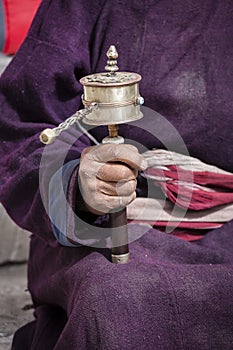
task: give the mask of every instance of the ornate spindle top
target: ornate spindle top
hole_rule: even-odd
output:
[[[111,75],[115,75],[115,72],[119,70],[119,66],[118,68],[117,63],[118,53],[115,46],[113,45],[111,45],[108,50],[106,54],[108,58],[107,63],[106,67],[105,65],[105,70],[109,72],[110,72]]]
[[[132,72],[123,72],[121,71],[117,72],[119,68],[117,64],[118,53],[115,46],[111,45],[108,50],[106,54],[108,58],[107,63],[105,67],[105,72],[100,73],[96,73],[83,77],[80,81],[82,85],[86,86],[98,87],[98,86],[102,87],[106,86],[111,87],[133,85],[131,84],[136,84],[141,80],[141,76],[139,74]]]

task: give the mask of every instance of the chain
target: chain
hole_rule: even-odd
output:
[[[58,125],[59,126],[53,129],[53,130],[56,137],[63,131],[67,130],[67,129],[78,121],[84,119],[82,118],[92,112],[98,108],[98,104],[96,103],[94,103],[89,105],[83,109],[78,111],[70,117],[63,122]]]
[[[40,135],[40,141],[46,145],[52,143],[57,136],[59,136],[62,131],[66,130],[72,125],[76,123],[78,124],[78,121],[88,114],[98,109],[98,103],[95,102],[90,104],[83,109],[78,111],[55,128],[50,129],[48,128],[42,131]]]

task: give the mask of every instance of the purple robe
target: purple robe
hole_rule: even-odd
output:
[[[115,265],[109,262],[109,249],[97,249],[83,245],[75,247],[63,247],[56,241],[49,218],[40,197],[48,198],[48,189],[51,178],[56,170],[56,159],[67,141],[65,137],[60,140],[60,147],[51,147],[46,164],[39,179],[40,160],[44,147],[39,140],[39,134],[45,128],[55,126],[81,107],[82,87],[78,79],[92,72],[103,71],[106,60],[105,52],[111,44],[115,44],[119,52],[119,65],[121,70],[138,72],[144,77],[140,85],[141,94],[145,99],[145,105],[159,112],[175,127],[187,146],[190,155],[229,171],[233,171],[232,149],[233,71],[233,8],[231,0],[215,1],[188,0],[168,1],[136,1],[44,0],[25,41],[0,80],[1,186],[0,199],[10,215],[17,224],[32,232],[30,254],[28,266],[28,284],[35,308],[36,320],[16,333],[13,349],[78,349],[83,350],[104,349],[162,349],[216,350],[233,348],[233,222],[229,222],[219,229],[208,232],[203,239],[195,243],[185,242],[171,235],[151,229],[141,238],[130,244],[131,260],[129,264]],[[80,133],[79,138],[71,147],[66,157],[66,162],[78,159],[83,148],[90,145],[88,138]],[[129,124],[120,128],[125,137],[140,140],[142,135],[134,131]],[[148,148],[164,147],[160,140],[148,139],[142,140]],[[165,136],[171,150],[176,149],[176,140],[169,133]],[[106,132],[105,128],[99,128],[93,132],[100,141]],[[78,186],[70,179],[69,190],[74,193]]]

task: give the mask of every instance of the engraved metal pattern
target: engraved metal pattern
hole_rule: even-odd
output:
[[[109,73],[104,73],[89,75],[82,79],[83,84],[94,83],[107,84],[111,84],[132,83],[139,80],[138,76],[136,74],[132,73],[130,73],[118,72],[117,74],[113,75]]]

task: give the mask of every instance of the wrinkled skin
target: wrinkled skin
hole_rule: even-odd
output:
[[[105,144],[101,145],[85,148],[81,156],[79,172],[79,186],[82,197],[88,210],[95,214],[100,214],[107,213],[120,207],[124,207],[130,204],[136,197],[137,176],[139,171],[146,169],[146,162],[143,157],[139,153],[136,147],[126,144]]]

